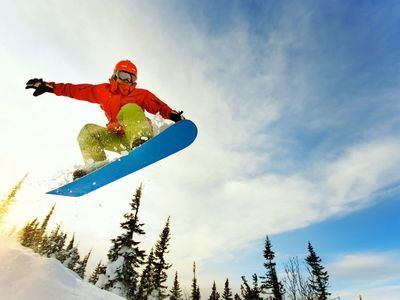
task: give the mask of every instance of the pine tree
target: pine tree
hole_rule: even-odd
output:
[[[21,188],[23,183],[27,177],[28,174],[26,174],[11,190],[9,194],[0,203],[0,229],[3,229],[4,223],[4,221],[9,212],[10,207],[15,203],[15,197],[17,193]]]
[[[230,289],[228,277],[225,282],[224,291],[222,295],[222,300],[233,300],[232,293],[231,289]]]
[[[19,234],[19,241],[22,246],[31,248],[35,242],[37,234],[39,224],[37,218],[32,221],[31,222],[26,224],[22,229]]]
[[[39,254],[43,253],[43,249],[41,248],[47,248],[48,238],[46,234],[46,230],[49,222],[54,212],[55,208],[55,204],[54,204],[47,215],[46,216],[37,232],[36,241],[36,242],[33,246],[34,251],[39,253]]]
[[[153,294],[158,294],[158,299],[163,299],[167,297],[167,286],[164,284],[167,280],[167,270],[173,265],[166,263],[165,259],[165,255],[169,252],[168,249],[170,237],[170,227],[169,229],[170,218],[168,218],[165,226],[161,234],[160,233],[160,238],[157,242],[155,246],[154,257],[155,257],[154,262],[154,289]]]
[[[151,295],[153,287],[154,287],[154,252],[152,248],[147,258],[147,260],[144,268],[142,273],[140,282],[136,298],[139,299],[146,299]]]
[[[47,239],[47,244],[46,249],[43,249],[43,256],[55,258],[61,262],[61,263],[65,263],[64,262],[67,258],[66,250],[64,248],[67,237],[67,235],[61,230],[61,226],[58,224],[55,229],[51,232]]]
[[[80,255],[79,255],[77,247],[75,247],[74,243],[75,237],[75,233],[74,233],[72,238],[67,247],[65,250],[65,254],[66,258],[62,264],[71,270],[75,271],[76,269],[76,267],[80,259]]]
[[[261,278],[265,280],[263,281],[261,286],[264,293],[271,294],[272,296],[271,300],[283,300],[284,290],[283,285],[278,279],[276,271],[276,265],[274,261],[275,255],[274,251],[272,249],[272,245],[270,241],[268,235],[265,240],[264,257],[266,261],[263,266],[266,268],[266,276]]]
[[[212,291],[211,294],[209,298],[209,300],[219,300],[220,296],[220,295],[217,291],[215,280],[212,287]]]
[[[96,267],[93,272],[88,281],[94,285],[96,284],[99,278],[100,274],[105,274],[106,268],[106,266],[102,264],[102,263],[101,259],[96,266]]]
[[[78,262],[75,268],[75,271],[83,280],[85,275],[88,261],[90,257],[91,253],[92,250],[90,250],[86,256],[85,256],[83,260],[78,261]]]
[[[262,299],[261,294],[262,291],[261,288],[258,283],[258,278],[257,274],[253,274],[252,279],[253,277],[253,284],[252,293],[254,296],[253,300],[254,299]]]
[[[308,246],[309,254],[306,259],[306,262],[308,266],[309,274],[309,280],[308,278],[309,285],[314,295],[314,299],[321,300],[327,300],[330,294],[328,291],[328,286],[329,286],[328,282],[329,276],[327,271],[324,271],[324,267],[321,264],[321,260],[316,254],[310,242],[309,241]]]
[[[49,248],[49,236],[47,234],[43,234],[41,238],[40,244],[37,251],[40,255],[45,256]]]
[[[169,299],[172,300],[183,300],[183,296],[182,291],[179,284],[178,277],[178,272],[176,272],[175,275],[174,279],[173,286],[170,291],[170,295]]]
[[[19,241],[23,246],[28,247],[32,249],[36,252],[42,255],[48,251],[49,245],[49,239],[45,232],[49,221],[53,213],[55,207],[54,205],[40,226],[37,218],[32,221],[24,226],[24,228],[20,231],[19,236]]]
[[[258,283],[258,277],[255,273],[252,277],[253,279],[253,285],[251,288],[246,279],[243,275],[242,278],[243,283],[241,286],[241,293],[244,300],[262,300],[261,295],[260,297],[261,291],[261,290]]]
[[[139,275],[137,270],[144,262],[145,252],[139,248],[140,242],[134,240],[134,235],[141,235],[145,234],[142,228],[143,224],[139,223],[138,213],[139,209],[142,189],[141,185],[136,191],[131,203],[131,212],[124,214],[125,221],[121,225],[123,232],[120,236],[112,240],[113,244],[108,253],[108,262],[105,274],[99,276],[98,286],[128,299],[134,299],[137,291]]]
[[[197,283],[196,272],[196,265],[194,261],[193,266],[193,277],[192,284],[191,295],[190,300],[200,300],[200,289]]]

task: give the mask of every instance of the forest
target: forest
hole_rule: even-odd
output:
[[[171,287],[167,285],[169,271],[173,265],[167,258],[171,236],[170,225],[171,219],[167,219],[156,243],[148,253],[141,247],[139,237],[145,235],[144,225],[139,218],[139,210],[143,187],[139,186],[133,194],[130,204],[130,210],[123,215],[123,219],[120,225],[121,233],[111,240],[111,244],[107,254],[107,262],[99,261],[91,274],[87,274],[87,265],[91,255],[91,251],[82,256],[78,248],[75,234],[69,235],[63,231],[60,225],[50,230],[48,226],[57,205],[53,206],[43,220],[39,221],[38,217],[34,217],[31,221],[27,222],[23,228],[15,232],[15,228],[7,234],[16,236],[20,244],[45,257],[56,259],[67,268],[73,271],[83,279],[98,287],[126,298],[140,300],[151,299],[192,300],[208,299],[213,300],[323,300],[332,299],[329,290],[329,276],[310,241],[307,246],[308,256],[302,261],[297,257],[290,257],[284,265],[284,272],[279,276],[275,261],[275,255],[270,238],[266,235],[263,253],[265,273],[260,275],[253,273],[251,280],[242,275],[240,290],[234,294],[227,277],[223,289],[218,292],[215,280],[211,285],[212,287],[207,295],[201,295],[196,272],[196,264],[194,258],[192,283],[189,289],[182,289],[179,280],[179,274],[175,270]],[[0,203],[0,228],[4,225],[5,219],[16,198],[16,194],[23,184],[25,177],[17,183]]]

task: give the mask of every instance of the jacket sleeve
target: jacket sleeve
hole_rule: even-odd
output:
[[[102,85],[82,84],[58,83],[51,83],[54,88],[54,93],[58,96],[64,96],[93,103],[99,103],[100,94],[102,89]]]
[[[142,107],[147,111],[152,114],[155,114],[160,113],[161,116],[165,119],[170,119],[170,115],[172,111],[172,108],[171,108],[165,103],[148,90],[140,89],[139,89],[142,95]]]

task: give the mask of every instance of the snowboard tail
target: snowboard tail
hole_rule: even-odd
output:
[[[49,194],[76,197],[82,196],[121,178],[152,164],[177,152],[189,146],[195,139],[197,135],[197,127],[191,120],[183,120],[174,124],[156,136],[132,151],[127,155],[120,158],[92,172],[85,176],[46,193]]]

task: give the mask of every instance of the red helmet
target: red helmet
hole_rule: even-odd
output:
[[[135,65],[131,61],[127,60],[122,60],[116,64],[114,70],[114,74],[115,74],[119,71],[124,71],[133,74],[137,77],[137,69]]]

